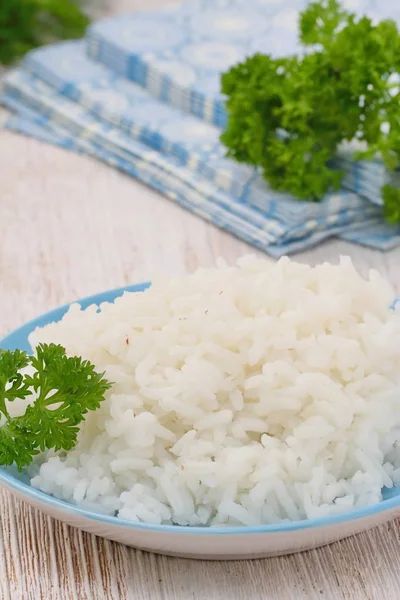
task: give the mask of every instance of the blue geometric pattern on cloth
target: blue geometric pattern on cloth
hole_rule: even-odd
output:
[[[226,116],[220,88],[220,74],[247,56],[259,52],[282,56],[301,52],[298,40],[298,14],[307,4],[307,0],[189,0],[163,10],[126,15],[94,24],[87,32],[88,56],[105,64],[115,72],[139,84],[153,95],[208,122],[224,128],[226,123]],[[368,14],[375,22],[387,17],[400,22],[400,2],[396,0],[341,0],[344,7],[359,14]]]
[[[270,222],[268,229],[277,236],[288,235],[302,236],[306,232],[341,224],[357,217],[362,220],[367,215],[376,217],[380,215],[381,210],[356,195],[345,192],[328,195],[324,203],[310,203],[284,198],[277,199],[266,194],[263,210],[237,201],[229,195],[222,194],[207,178],[203,178],[190,168],[184,169],[180,161],[174,156],[156,153],[147,149],[146,160],[161,161],[165,164],[173,164],[175,170],[180,167],[180,176],[190,177],[203,194],[212,194],[216,197],[225,198],[224,203],[228,202],[232,212],[239,212],[249,220],[256,219],[258,227],[268,218]],[[3,86],[6,93],[47,117],[49,123],[61,123],[77,136],[93,139],[97,143],[135,155],[137,151],[137,142],[129,135],[108,121],[99,119],[85,107],[59,95],[49,86],[33,76],[19,70],[15,70],[5,77]]]
[[[347,225],[343,226],[339,225],[308,233],[303,238],[278,241],[273,244],[266,227],[263,229],[253,225],[245,219],[236,217],[229,209],[214,203],[195,188],[187,187],[179,181],[174,182],[156,163],[149,163],[145,161],[146,148],[141,148],[141,158],[127,160],[119,153],[114,153],[84,136],[78,137],[73,135],[62,125],[49,122],[48,117],[41,115],[12,96],[4,95],[0,97],[1,103],[17,114],[7,121],[6,126],[10,129],[26,135],[32,136],[43,141],[92,156],[137,178],[197,215],[277,258],[309,248],[334,235],[339,235],[344,230],[359,231],[360,224]],[[372,218],[362,222],[373,228],[378,219]],[[381,249],[387,249],[392,246],[381,245]]]
[[[133,175],[196,213],[275,256],[288,252],[304,249],[327,237],[352,230],[355,242],[358,235],[362,235],[365,244],[364,228],[380,227],[379,247],[384,248],[400,243],[399,228],[394,230],[383,224],[380,210],[354,194],[334,195],[321,204],[315,204],[284,200],[270,203],[270,215],[234,200],[231,196],[222,193],[206,180],[189,169],[182,167],[175,157],[164,155],[135,140],[105,120],[100,120],[88,109],[59,95],[51,87],[29,74],[16,70],[5,77],[3,103],[21,112],[21,106],[25,109],[23,127],[15,125],[15,119],[8,126],[33,135],[32,126],[28,132],[26,111],[34,115],[36,133],[39,126],[57,135],[61,146],[86,152]],[[325,214],[325,218],[305,218],[305,214],[299,216],[295,209],[299,206]],[[373,233],[370,229],[370,242],[375,246]],[[329,213],[327,207],[336,212]],[[40,138],[45,139],[41,133]]]
[[[99,117],[111,122],[133,137],[164,153],[176,156],[181,163],[200,173],[220,189],[230,194],[238,200],[266,211],[266,202],[294,199],[270,189],[262,177],[252,168],[225,158],[225,148],[219,141],[220,131],[217,127],[203,122],[195,117],[152,97],[143,89],[105,67],[90,60],[85,54],[83,42],[67,42],[37,50],[29,54],[24,62],[24,68],[51,86],[61,94],[90,109]],[[379,203],[380,189],[386,181],[385,170],[379,161],[363,161],[356,163],[351,160],[351,151],[343,152],[335,161],[335,166],[348,171],[341,187]],[[307,218],[307,213],[321,216],[324,210],[313,204],[307,209],[307,203],[300,203],[296,200],[291,206],[300,218]],[[347,207],[349,202],[348,195],[340,193],[345,201]],[[282,205],[286,217],[289,209],[287,203]]]
[[[247,188],[247,197],[258,199],[258,203],[254,202],[239,202],[229,194],[229,201],[232,211],[241,211],[242,215],[250,206],[258,210],[247,211],[249,219],[252,213],[257,214],[258,223],[267,216],[278,227],[277,222],[283,223],[277,233],[282,236],[290,227],[292,235],[301,235],[306,232],[332,226],[357,217],[361,219],[368,215],[379,216],[380,210],[355,194],[343,192],[327,195],[325,202],[319,203],[300,202],[294,199],[270,192],[262,178],[257,178],[254,182],[251,178]],[[67,123],[70,130],[77,135],[90,136],[101,144],[111,144],[119,146],[126,151],[134,153],[136,148],[132,131],[125,132],[124,128],[116,127],[109,119],[97,119],[96,113],[83,103],[75,103],[60,95],[52,88],[39,79],[20,70],[15,70],[5,77],[3,85],[6,93],[18,98],[36,110],[48,116],[49,121]],[[211,182],[214,191],[218,193],[220,189],[209,176],[201,180],[204,174],[201,170],[198,176],[193,166],[194,160],[189,156],[188,165],[183,165],[181,158],[174,153],[164,153],[166,161],[169,155],[176,166],[189,166],[185,170],[197,177],[197,183],[205,191]],[[175,125],[174,132],[184,129],[178,127],[179,121]],[[201,128],[210,126],[194,121]],[[146,135],[144,140],[138,135],[139,141],[149,142]],[[264,206],[259,206],[261,198]]]
[[[3,78],[1,102],[17,113],[7,124],[9,128],[59,146],[91,155],[132,175],[196,214],[275,256],[303,250],[334,234],[353,242],[384,250],[400,245],[400,227],[391,227],[384,222],[381,209],[360,196],[379,204],[379,188],[388,179],[380,161],[352,163],[352,148],[343,150],[333,164],[349,170],[340,193],[328,194],[322,203],[302,202],[270,189],[258,172],[224,157],[224,150],[219,141],[220,130],[208,121],[221,124],[225,116],[222,100],[215,84],[229,54],[234,63],[244,55],[234,59],[232,47],[253,49],[257,44],[274,45],[276,54],[280,52],[278,42],[283,40],[286,53],[291,51],[291,40],[296,43],[297,11],[305,4],[299,0],[285,0],[284,10],[278,0],[194,0],[183,3],[179,8],[119,18],[93,26],[87,41],[60,43],[29,53],[20,69],[10,72]],[[94,61],[86,55],[98,33],[103,50],[103,63]],[[138,55],[147,63],[135,85],[129,78],[129,65],[140,65],[134,56]],[[222,121],[207,118],[217,110],[217,104],[222,108]],[[346,0],[359,5],[373,7],[373,0]],[[206,104],[200,109],[201,101],[193,99],[201,87]],[[381,18],[385,0],[379,6]],[[182,103],[182,98],[190,99],[189,104]],[[171,47],[181,50],[174,55]],[[391,17],[398,10],[391,7]]]
[[[137,83],[156,97],[207,122],[222,128],[226,126],[226,115],[223,96],[220,92],[220,74],[247,56],[260,52],[281,56],[300,53],[301,49],[298,40],[298,15],[307,4],[307,0],[194,0],[183,2],[167,9],[146,13],[136,13],[98,23],[89,28],[87,36],[87,51],[90,57],[105,64],[115,72]],[[380,203],[380,187],[392,180],[378,160],[374,167],[362,163],[343,186],[363,195],[373,202]],[[389,17],[400,23],[400,2],[395,0],[343,0],[344,7],[361,15],[367,13],[375,22]],[[338,160],[332,165],[338,168],[347,167],[347,161]],[[394,185],[400,185],[400,173],[394,179]],[[346,158],[346,152],[343,158],[351,159],[351,152]]]

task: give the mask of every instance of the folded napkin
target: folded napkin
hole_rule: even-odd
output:
[[[307,0],[184,0],[167,8],[150,12],[138,12],[98,22],[89,28],[86,37],[89,56],[111,68],[114,72],[138,83],[152,95],[223,128],[226,123],[224,100],[220,92],[220,74],[246,57],[257,52],[268,53],[274,56],[286,56],[302,52],[298,40],[298,14],[309,4]],[[389,17],[400,23],[400,4],[392,0],[342,0],[343,7],[360,15],[368,14],[375,22]]]
[[[76,139],[76,147],[93,154],[95,149],[98,156],[100,148],[107,152],[103,157],[107,162],[128,170],[128,166],[135,168],[135,175],[173,198],[177,191],[189,194],[188,190],[192,190],[187,206],[195,212],[210,215],[210,220],[224,227],[244,239],[277,255],[288,250],[281,244],[302,240],[296,247],[312,244],[311,234],[318,233],[318,241],[342,230],[343,226],[364,223],[369,218],[369,223],[376,222],[380,219],[380,209],[357,196],[346,192],[329,195],[322,204],[299,202],[295,200],[283,198],[277,201],[265,194],[268,203],[263,211],[246,203],[237,201],[229,194],[225,194],[208,180],[189,168],[184,167],[181,160],[175,154],[167,155],[150,149],[148,145],[139,142],[107,120],[100,120],[87,108],[60,95],[49,85],[22,70],[15,70],[4,79],[3,85],[4,93],[3,101],[21,113],[21,105],[29,108],[36,125],[45,124],[48,129],[64,136],[63,146],[73,148],[72,139]],[[79,140],[94,143],[91,149],[86,145],[79,144]],[[156,171],[159,175],[156,180],[151,177]],[[272,249],[272,245],[278,245],[280,250]],[[195,198],[191,205],[190,198]]]
[[[138,12],[98,22],[89,28],[86,38],[90,57],[105,64],[118,74],[138,83],[154,96],[223,128],[226,123],[224,100],[220,92],[220,73],[247,57],[257,52],[268,53],[276,57],[290,55],[302,52],[298,40],[298,15],[307,5],[309,0],[205,0],[182,0],[177,4],[150,12]],[[400,4],[395,0],[341,0],[343,7],[360,15],[367,14],[376,21],[389,18],[400,22]]]
[[[227,117],[220,88],[220,77],[223,72],[246,57],[257,52],[269,53],[274,56],[285,56],[301,52],[298,40],[298,14],[309,4],[307,0],[211,0],[186,1],[166,9],[148,13],[137,13],[100,22],[89,28],[87,35],[87,50],[90,57],[108,66],[115,72],[137,83],[156,97],[221,128],[225,127]],[[343,183],[343,187],[361,194],[373,202],[380,203],[380,189],[386,183],[400,184],[400,173],[393,179],[378,160],[359,164],[351,176]],[[359,14],[367,14],[377,21],[390,17],[400,23],[400,3],[389,0],[343,0],[344,7]],[[353,153],[346,149],[333,164],[334,167],[348,169]]]
[[[40,49],[29,54],[20,69],[8,73],[2,81],[2,102],[18,114],[7,122],[8,127],[51,143],[92,155],[133,175],[197,214],[275,256],[302,250],[332,235],[338,235],[351,241],[382,249],[388,249],[400,244],[400,228],[385,224],[379,207],[372,204],[363,197],[347,190],[364,191],[363,196],[372,195],[376,201],[377,180],[382,184],[385,174],[378,162],[351,163],[351,150],[344,151],[336,160],[338,166],[345,164],[350,169],[344,184],[347,189],[327,196],[322,203],[302,202],[271,190],[256,170],[224,158],[224,149],[219,142],[220,129],[162,100],[156,89],[145,89],[119,74],[124,63],[120,54],[114,70],[89,58],[86,53],[91,31],[87,41],[62,43]],[[160,24],[172,11],[160,11],[145,18]],[[182,6],[180,14],[192,14],[193,7],[205,4],[191,2]],[[146,30],[139,34],[133,26],[129,34],[137,40]],[[153,35],[154,46],[160,45],[161,38]],[[144,20],[141,15],[127,21]],[[112,20],[120,26],[124,19]],[[236,24],[228,19],[228,29]],[[130,37],[121,34],[121,41]]]
[[[226,150],[219,141],[220,131],[217,127],[200,121],[191,115],[151,97],[143,89],[101,65],[95,63],[86,56],[84,42],[68,42],[33,52],[25,59],[24,68],[51,86],[59,93],[89,108],[99,117],[110,121],[137,139],[167,154],[174,154],[186,165],[202,174],[219,188],[227,192],[239,200],[265,209],[267,187],[261,176],[253,169],[224,158]],[[380,188],[386,181],[385,170],[379,161],[365,161],[355,162],[351,160],[352,150],[350,146],[335,159],[333,166],[348,171],[343,183],[343,188],[357,193],[379,203]],[[268,197],[275,200],[282,199],[283,195],[268,189]],[[297,210],[304,216],[304,205],[301,209],[296,201]]]
[[[249,213],[236,215],[229,205],[219,204],[199,193],[198,189],[186,184],[180,177],[175,179],[154,161],[146,161],[147,149],[138,143],[137,147],[140,151],[137,160],[127,160],[119,153],[114,153],[88,139],[88,136],[76,137],[61,125],[50,124],[47,117],[39,114],[14,98],[0,95],[0,103],[16,113],[7,123],[9,129],[34,137],[42,141],[92,156],[128,174],[149,185],[170,199],[204,219],[229,232],[276,258],[301,251],[319,243],[328,237],[337,235],[352,242],[385,250],[396,247],[400,242],[400,235],[388,235],[387,227],[379,224],[376,218],[363,218],[361,222],[354,221],[346,225],[334,225],[319,229],[313,229],[303,237],[294,236],[285,241],[272,232],[279,225],[271,219],[261,221],[263,225],[250,222]],[[178,173],[182,175],[181,168]]]

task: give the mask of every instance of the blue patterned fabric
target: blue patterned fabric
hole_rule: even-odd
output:
[[[344,190],[327,196],[322,203],[303,202],[271,190],[258,172],[224,157],[224,150],[219,141],[220,130],[214,125],[203,120],[204,116],[177,102],[148,79],[132,83],[122,53],[140,47],[143,57],[160,52],[166,61],[162,68],[175,77],[178,72],[175,59],[164,49],[167,44],[188,44],[189,37],[203,43],[205,36],[227,40],[235,30],[236,45],[243,47],[264,36],[268,20],[269,44],[274,40],[270,20],[274,28],[294,14],[294,0],[285,1],[285,18],[276,16],[282,10],[276,0],[232,0],[211,2],[190,0],[177,9],[126,17],[95,25],[90,31],[87,40],[57,44],[34,51],[27,56],[21,68],[8,73],[2,80],[2,102],[18,113],[8,121],[8,127],[47,142],[91,155],[136,177],[197,214],[275,256],[304,249],[334,235],[376,248],[388,249],[400,244],[400,227],[391,227],[384,223],[381,208],[367,201],[365,197],[379,203],[379,189],[387,177],[379,161],[352,163],[352,148],[342,151],[334,163],[349,170],[344,182]],[[105,59],[107,66],[90,58],[85,51],[91,47],[94,33],[103,31],[106,45],[110,30],[115,32],[113,39],[119,48],[115,64]],[[179,78],[186,93],[191,95],[199,80],[205,82],[207,68],[202,70],[201,79],[185,77],[181,69]],[[182,24],[181,33],[172,33],[177,22]],[[148,32],[153,23],[152,47]],[[219,100],[213,91],[207,99]],[[290,48],[290,35],[285,46],[287,52]],[[214,74],[217,63],[213,60]]]
[[[213,128],[165,106],[160,110],[140,92],[139,96],[132,95],[130,105],[127,99],[118,94],[119,84],[126,86],[126,82],[116,80],[107,83],[106,89],[90,87],[88,93],[80,96],[80,103],[71,102],[41,80],[21,70],[15,70],[4,78],[3,85],[5,91],[48,116],[49,121],[68,123],[68,127],[74,130],[75,134],[99,139],[101,143],[118,144],[129,151],[134,146],[133,138],[143,142],[175,160],[175,164],[189,167],[190,172],[197,172],[220,191],[228,191],[230,196],[235,196],[239,202],[232,198],[231,203],[243,207],[250,205],[270,217],[283,220],[289,225],[300,225],[310,230],[315,219],[324,227],[345,211],[358,211],[361,216],[373,212],[377,217],[381,209],[374,208],[359,196],[345,191],[328,195],[323,203],[300,202],[295,199],[270,190],[264,180],[250,169],[239,165],[222,157],[223,151],[218,142],[218,131],[211,131],[213,141],[211,145],[209,131]],[[121,110],[123,105],[127,106],[128,118],[123,116],[115,126],[113,115],[113,98]],[[236,171],[244,175],[240,187],[235,178]],[[107,108],[106,118],[101,119],[96,117],[104,112],[101,108]],[[142,121],[136,122],[130,119],[137,113]],[[232,183],[236,184],[241,194],[235,194]],[[221,163],[224,169],[225,178],[221,178]],[[69,81],[67,89],[73,89]],[[64,46],[64,50],[70,50],[69,46]],[[120,125],[123,119],[126,126]],[[108,98],[109,104],[104,104]]]
[[[257,226],[263,226],[268,218],[268,228],[274,241],[280,236],[301,236],[305,233],[315,230],[345,223],[357,217],[362,220],[365,216],[380,217],[380,209],[372,205],[354,194],[346,192],[328,195],[325,202],[319,203],[300,202],[290,198],[270,196],[263,180],[258,182],[259,187],[265,186],[263,195],[265,200],[263,208],[250,206],[244,202],[238,202],[229,195],[223,194],[208,179],[200,176],[191,168],[183,168],[181,160],[174,155],[170,156],[152,151],[146,146],[139,144],[122,130],[106,120],[97,119],[93,112],[82,105],[60,97],[50,86],[23,71],[16,70],[4,78],[3,86],[5,93],[11,98],[18,100],[45,117],[48,123],[61,124],[76,136],[92,139],[96,143],[117,152],[134,157],[143,153],[139,148],[145,148],[145,160],[162,164],[164,170],[173,167],[176,177],[191,181],[193,186],[210,196],[229,206],[232,213],[239,213],[248,221],[254,221]]]
[[[35,51],[29,54],[23,67],[54,88],[61,94],[91,109],[98,117],[108,120],[135,138],[162,152],[174,155],[182,162],[212,181],[218,188],[232,195],[239,200],[262,208],[265,203],[267,187],[261,176],[253,169],[224,158],[225,149],[219,141],[220,131],[217,127],[203,122],[193,116],[152,97],[141,88],[103,66],[95,63],[86,56],[84,42],[67,42]],[[380,189],[387,179],[383,165],[377,161],[363,161],[356,163],[351,160],[352,152],[350,148],[334,160],[334,167],[348,171],[343,183],[343,188],[357,193],[379,204]],[[281,194],[268,189],[268,196],[276,200],[283,198]]]
[[[28,57],[25,67],[61,94],[87,108],[95,115],[119,128],[130,136],[165,154],[175,156],[182,165],[189,167],[210,181],[219,189],[230,194],[237,200],[266,211],[270,211],[272,201],[283,218],[289,218],[293,211],[300,219],[324,216],[320,205],[300,203],[289,196],[285,196],[268,188],[265,181],[253,169],[224,158],[225,151],[219,140],[220,131],[216,127],[203,123],[191,116],[151,98],[139,87],[105,69],[95,65],[85,57],[81,43],[68,43],[37,51]],[[22,72],[15,72],[5,78],[4,85],[9,90],[30,84],[35,87],[34,78],[28,79]],[[329,207],[329,214],[348,206],[354,199],[346,193],[334,194],[336,207]],[[360,180],[361,163],[353,166],[349,163],[350,167],[346,188],[351,189],[352,182]],[[68,63],[62,59],[68,55]],[[83,64],[85,69],[79,67]]]
[[[298,53],[300,49],[298,42],[298,14],[307,4],[307,0],[189,0],[172,7],[150,13],[134,13],[94,24],[89,30],[87,36],[88,52],[90,57],[103,63],[119,74],[138,83],[152,94],[208,122],[224,127],[226,119],[219,83],[220,74],[247,56],[259,52],[280,56]],[[391,18],[400,22],[400,3],[395,0],[341,0],[344,7],[361,14],[367,14],[376,20]]]
[[[307,0],[194,0],[182,2],[171,8],[150,13],[136,13],[98,23],[89,28],[87,39],[87,50],[90,57],[110,67],[113,71],[139,84],[154,96],[203,120],[222,128],[227,124],[223,98],[220,92],[220,75],[230,67],[255,52],[265,52],[277,57],[302,52],[298,40],[298,14],[307,4]],[[392,181],[381,163],[375,162],[357,164],[342,186],[361,194],[373,202],[381,203],[380,190],[383,185]],[[392,0],[342,0],[344,7],[359,14],[367,14],[376,21],[389,17],[400,23],[400,3]],[[352,153],[345,152],[332,166],[339,168],[348,168]],[[393,182],[400,186],[400,173]]]
[[[8,95],[0,96],[0,102],[17,114],[7,121],[7,127],[12,130],[70,150],[85,153],[121,170],[147,184],[163,194],[168,198],[193,212],[208,221],[277,258],[309,248],[332,236],[340,234],[344,230],[358,232],[360,224],[356,222],[349,225],[336,224],[328,228],[312,231],[303,237],[289,237],[286,241],[271,233],[270,229],[274,230],[274,224],[267,228],[265,220],[263,229],[258,224],[253,224],[241,215],[237,216],[227,206],[213,202],[212,198],[205,197],[195,189],[181,180],[175,181],[155,163],[150,164],[145,160],[146,148],[141,148],[142,153],[137,160],[128,160],[119,153],[114,153],[95,143],[85,136],[79,137],[72,135],[65,126],[49,122],[48,118],[27,107],[24,103]],[[369,224],[372,228],[377,222],[377,218],[361,219],[362,226]]]

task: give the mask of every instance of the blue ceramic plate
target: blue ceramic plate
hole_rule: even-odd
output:
[[[12,468],[0,469],[0,483],[18,497],[49,515],[78,528],[141,549],[169,555],[206,559],[247,559],[286,554],[321,546],[368,529],[400,515],[400,487],[395,487],[390,490],[383,489],[383,501],[375,505],[327,518],[250,527],[230,527],[210,528],[139,524],[84,510],[48,495],[31,487],[27,475]],[[0,341],[0,349],[18,349],[31,351],[28,341],[29,334],[35,329],[60,320],[71,305],[65,305],[43,315],[15,330]],[[126,291],[141,292],[148,288],[149,282],[98,294],[78,301],[83,308],[104,302],[112,302]],[[400,304],[400,297],[393,305]]]

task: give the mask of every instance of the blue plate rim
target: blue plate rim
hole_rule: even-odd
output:
[[[333,526],[374,516],[400,506],[400,495],[382,501],[376,504],[336,515],[299,521],[286,521],[281,523],[252,526],[208,527],[171,525],[157,525],[130,521],[80,508],[67,502],[46,494],[19,480],[11,474],[0,468],[0,483],[24,496],[43,504],[52,506],[71,515],[75,514],[93,521],[103,524],[129,528],[133,530],[158,533],[217,535],[253,534],[284,533]],[[83,309],[91,305],[99,305],[104,302],[112,302],[126,292],[142,292],[150,286],[151,282],[144,282],[104,291],[63,305],[49,311],[13,330],[0,340],[0,348],[16,348],[14,340],[22,336],[26,338],[36,328],[48,323],[60,320],[72,304],[80,304]],[[393,310],[400,302],[400,297],[393,302]]]

